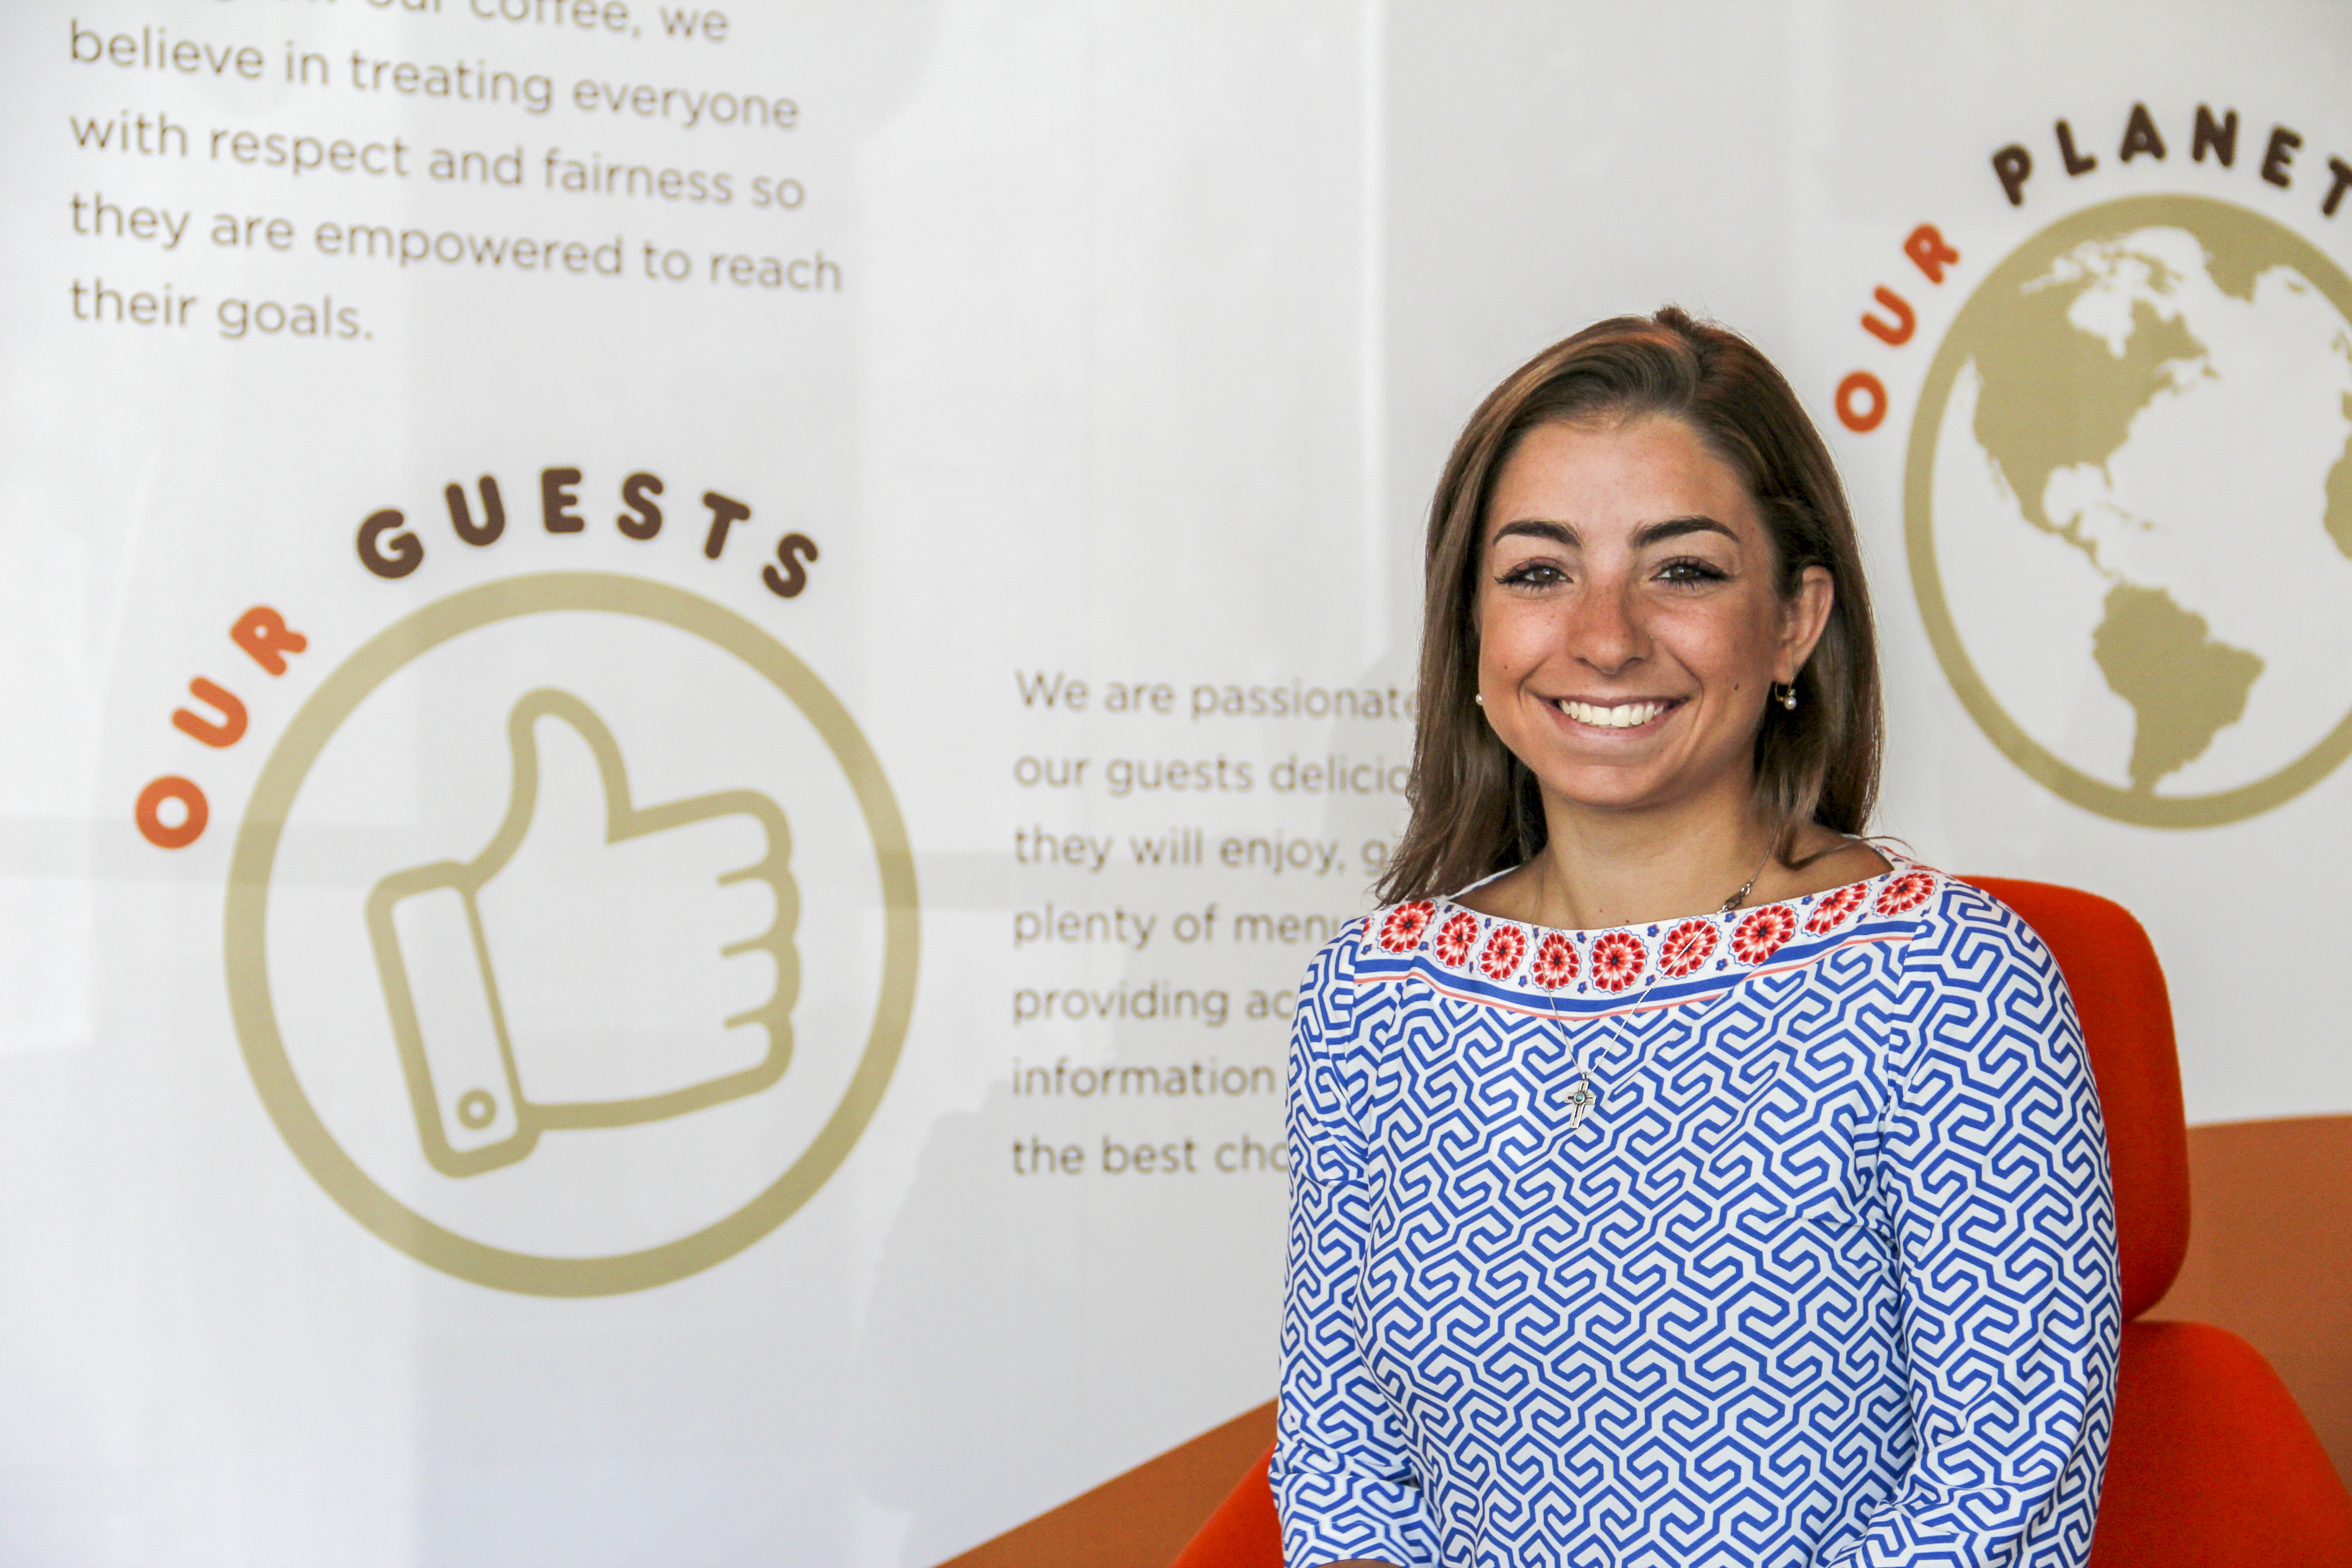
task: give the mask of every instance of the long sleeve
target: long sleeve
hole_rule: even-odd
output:
[[[1914,1453],[1899,1487],[1835,1563],[2078,1567],[2087,1559],[2112,1416],[2120,1314],[2115,1218],[2098,1100],[2074,1010],[2051,954],[2016,915],[1974,889],[1953,885],[1905,954],[1900,1050],[1881,1137],[1881,1198],[1898,1267]]]
[[[1278,1439],[1272,1471],[1286,1563],[1301,1568],[1361,1556],[1410,1565],[1434,1561],[1434,1542],[1402,1430],[1363,1357],[1364,1309],[1360,1297],[1373,1199],[1366,1176],[1367,1150],[1361,1120],[1378,1065],[1372,1028],[1387,987],[1360,988],[1352,962],[1361,935],[1351,930],[1319,952],[1302,988],[1290,1048],[1286,1120],[1292,1157],[1286,1274],[1282,1330]]]

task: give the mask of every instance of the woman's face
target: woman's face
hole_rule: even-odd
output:
[[[1499,476],[1485,521],[1475,610],[1478,637],[1478,687],[1487,721],[1556,800],[1602,809],[1666,806],[1717,791],[1744,800],[1752,772],[1753,744],[1771,685],[1792,680],[1820,636],[1831,605],[1828,571],[1811,567],[1790,600],[1778,596],[1773,546],[1744,483],[1678,418],[1654,416],[1622,424],[1540,426],[1526,434]]]

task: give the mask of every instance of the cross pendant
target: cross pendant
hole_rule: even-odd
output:
[[[1580,1079],[1577,1087],[1566,1095],[1563,1101],[1570,1113],[1568,1131],[1572,1133],[1579,1130],[1588,1115],[1597,1104],[1599,1095],[1590,1087],[1589,1079]]]

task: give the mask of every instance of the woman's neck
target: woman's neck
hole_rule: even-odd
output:
[[[1724,795],[1632,812],[1601,809],[1547,799],[1548,845],[1521,872],[1537,910],[1523,917],[1538,924],[1572,929],[1596,929],[1715,912],[1738,890],[1771,867],[1774,833],[1759,819],[1745,786],[1727,799]]]
[[[1548,846],[1528,863],[1481,886],[1461,901],[1480,912],[1550,928],[1591,930],[1713,914],[1746,885],[1743,908],[1797,898],[1883,874],[1890,864],[1866,843],[1811,822],[1798,826],[1792,845],[1775,843],[1780,836],[1759,819],[1744,780],[1735,795],[1634,812],[1605,810],[1547,798]]]

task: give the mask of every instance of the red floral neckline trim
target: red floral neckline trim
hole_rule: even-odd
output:
[[[1795,939],[1830,937],[1864,915],[1895,919],[1924,906],[1936,889],[1940,874],[1895,858],[1887,873],[1822,892],[1732,913],[1575,932],[1483,915],[1443,899],[1408,901],[1367,918],[1366,931],[1380,949],[1394,955],[1425,950],[1444,968],[1498,983],[1516,981],[1549,992],[1572,987],[1615,996],[1646,982],[1690,978],[1708,969],[1764,965]]]

